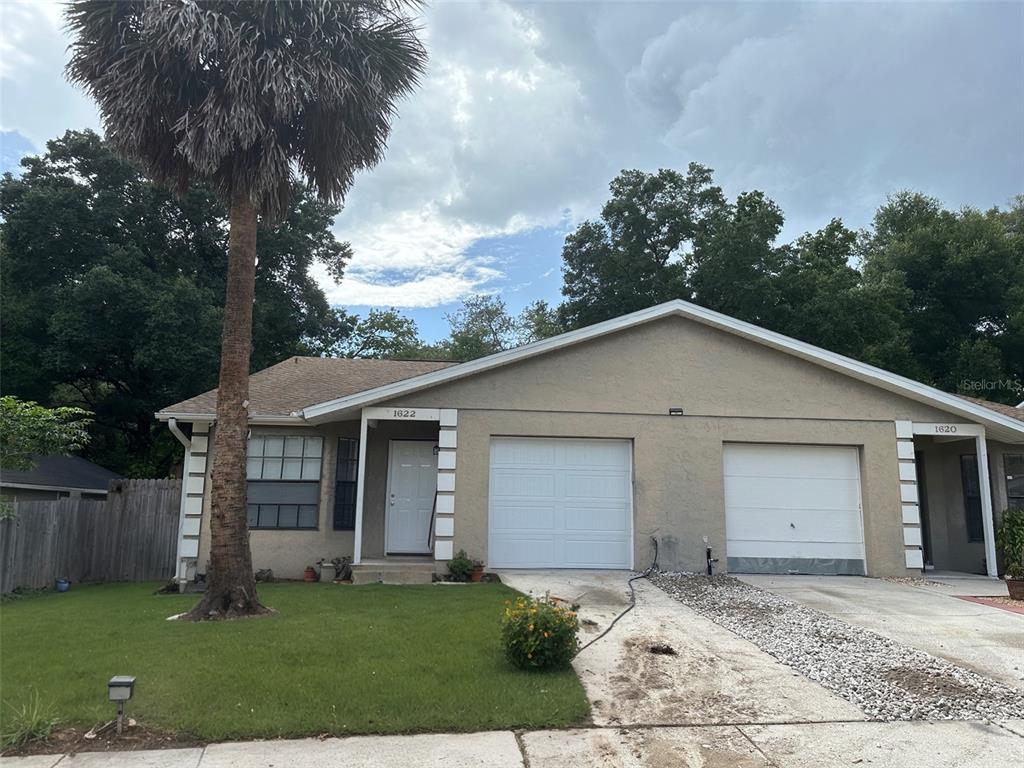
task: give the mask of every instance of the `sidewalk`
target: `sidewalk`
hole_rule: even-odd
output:
[[[0,758],[2,768],[259,768],[484,768],[573,768],[581,766],[656,768],[826,768],[830,766],[869,765],[873,768],[901,768],[926,764],[931,768],[1018,768],[1024,758],[1024,720],[998,724],[962,721],[877,723],[844,722],[668,727],[593,728],[517,733],[501,731],[466,734],[442,734],[222,743],[203,748]]]

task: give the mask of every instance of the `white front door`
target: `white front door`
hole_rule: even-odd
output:
[[[425,554],[430,552],[429,532],[437,481],[437,458],[434,452],[435,441],[392,440],[390,444],[390,454],[386,516],[386,553],[414,553]]]

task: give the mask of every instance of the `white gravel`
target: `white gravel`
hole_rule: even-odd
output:
[[[682,603],[747,640],[775,658],[861,708],[870,719],[881,721],[908,720],[1003,720],[1024,718],[1024,693],[932,655],[846,623],[768,591],[727,576],[709,576],[658,571],[648,576],[651,582]]]

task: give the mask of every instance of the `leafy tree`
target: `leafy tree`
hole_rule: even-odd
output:
[[[195,619],[249,615],[265,612],[256,595],[246,520],[246,451],[248,387],[256,264],[257,220],[278,221],[286,215],[297,171],[326,200],[341,200],[358,170],[375,166],[382,158],[397,100],[413,89],[427,59],[402,0],[366,0],[362,2],[132,3],[74,0],[68,7],[69,26],[75,37],[68,72],[71,79],[84,86],[97,101],[109,138],[118,150],[141,163],[154,179],[184,193],[194,181],[205,180],[229,205],[230,236],[212,476],[211,552],[207,591],[190,615]]]
[[[31,401],[24,401],[12,396],[2,396],[0,400],[0,467],[18,470],[31,470],[35,465],[32,455],[63,455],[79,450],[89,443],[88,426],[91,414],[83,409],[64,407],[49,409]]]
[[[1024,240],[1020,235],[1021,205],[1019,198],[1010,211],[945,210],[937,200],[917,193],[905,192],[893,196],[876,213],[873,230],[863,243],[864,274],[867,285],[898,285],[902,289],[897,306],[915,364],[910,373],[941,388],[1017,402],[1024,373],[1024,305]]]
[[[516,339],[519,345],[535,342],[560,334],[565,330],[561,325],[557,309],[553,308],[544,300],[537,300],[526,306],[521,312],[517,320]]]
[[[22,160],[23,174],[0,178],[0,309],[3,391],[47,404],[77,404],[96,413],[87,455],[101,464],[136,477],[164,473],[179,450],[177,442],[151,416],[159,408],[215,386],[227,255],[227,210],[209,188],[195,183],[181,199],[148,180],[139,169],[121,158],[95,132],[70,132],[48,143],[46,154]],[[281,224],[259,230],[252,365],[263,368],[293,354],[317,354],[337,343],[348,330],[344,315],[331,308],[311,272],[317,263],[339,277],[350,254],[349,244],[336,241],[329,228],[338,206],[320,202],[300,185]]]
[[[600,221],[586,221],[567,237],[563,250],[563,293],[565,300],[559,308],[561,323],[567,328],[578,328],[677,298],[690,298],[686,263],[694,244],[707,236],[709,227],[726,205],[721,189],[712,183],[712,170],[692,162],[686,174],[663,169],[652,175],[636,170],[623,171],[610,184],[611,197],[602,209]]]
[[[338,356],[354,358],[415,359],[423,357],[424,343],[420,340],[418,328],[414,320],[400,314],[394,307],[384,310],[371,310],[366,317],[361,319],[350,317],[351,330],[342,342],[331,351]]]
[[[499,296],[482,294],[467,298],[459,310],[446,316],[450,326],[450,338],[441,344],[447,352],[450,359],[459,360],[471,360],[510,348],[516,344],[516,324],[514,318],[509,315],[505,303]]]

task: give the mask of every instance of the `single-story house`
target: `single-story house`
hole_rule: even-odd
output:
[[[35,464],[34,469],[22,470],[0,468],[0,497],[8,501],[29,501],[65,498],[78,498],[101,500],[107,497],[109,483],[121,476],[114,472],[78,456],[36,455],[31,458]]]
[[[719,569],[738,572],[911,575],[928,568],[997,574],[993,529],[998,512],[1010,505],[1024,505],[1024,410],[960,397],[681,300],[672,302],[466,363],[293,357],[250,378],[249,519],[254,566],[293,578],[321,558],[351,556],[355,563],[427,562],[439,572],[458,549],[494,568],[645,568],[655,554],[664,568],[703,571],[709,546]],[[209,487],[216,392],[212,390],[158,412],[187,448],[179,546],[179,579],[204,571],[208,557]]]

